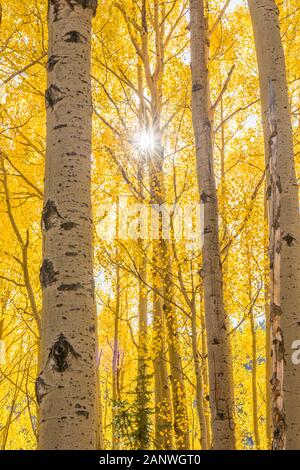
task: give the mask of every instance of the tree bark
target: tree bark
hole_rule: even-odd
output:
[[[251,335],[252,362],[251,386],[252,390],[252,413],[254,436],[256,449],[260,451],[259,417],[258,414],[258,404],[257,381],[257,343],[254,311],[255,303],[253,303],[252,294],[253,279],[252,278],[250,249],[247,243],[247,253],[248,275],[248,295],[250,308],[249,311],[249,319]]]
[[[47,123],[47,141],[44,202],[42,218],[43,238],[43,261],[40,273],[43,300],[41,353],[42,357],[42,369],[36,381],[37,400],[40,406],[39,449],[95,449],[97,445],[96,327],[93,270],[92,230],[90,186],[92,111],[90,74],[91,62],[91,22],[97,6],[97,0],[50,0],[48,12],[49,39],[48,86],[46,93]]]
[[[118,415],[118,411],[120,396],[120,360],[119,337],[119,327],[121,311],[121,281],[120,268],[117,263],[116,270],[116,278],[115,301],[114,324],[113,354],[112,361],[112,449],[117,450],[119,446],[119,441],[117,428],[116,424],[116,420]],[[116,261],[118,264],[118,248],[116,248]],[[118,224],[118,217],[117,215],[117,226]]]
[[[253,27],[259,73],[261,103],[268,185],[267,189],[269,233],[270,285],[270,306],[272,369],[272,405],[273,449],[300,449],[300,379],[298,367],[292,361],[293,342],[300,338],[299,306],[300,302],[300,235],[298,189],[295,171],[292,128],[286,76],[285,58],[280,34],[279,19],[279,12],[274,0],[248,0]]]
[[[151,440],[150,434],[151,420],[149,413],[150,404],[149,377],[150,371],[148,371],[148,302],[147,271],[147,260],[144,253],[145,249],[143,238],[138,238],[139,261],[138,266],[139,273],[138,280],[138,350],[137,373],[136,400],[136,448],[140,450],[149,448]],[[145,101],[140,97],[144,96],[143,70],[140,57],[138,58],[137,66],[138,89],[140,98],[139,107],[139,132],[141,136],[145,129],[146,113]],[[140,199],[139,203],[143,201],[144,193],[144,169],[146,161],[145,151],[140,152],[137,171],[137,176]]]
[[[166,323],[168,335],[167,337],[169,358],[171,374],[170,378],[171,382],[173,403],[174,423],[174,427],[176,442],[176,448],[180,450],[187,450],[190,448],[189,429],[189,420],[188,416],[186,391],[184,379],[181,355],[181,350],[176,311],[171,303],[173,293],[172,278],[172,264],[169,252],[170,244],[164,239],[165,254],[164,255],[166,273],[164,279],[165,287],[164,292],[165,298],[171,301],[165,300],[163,307]]]
[[[167,367],[165,333],[165,324],[160,293],[154,292],[160,289],[160,281],[158,273],[153,270],[152,277],[152,285],[155,290],[153,293],[153,353],[154,377],[155,417],[155,447],[159,450],[166,450],[173,449],[172,415],[171,398],[171,393]],[[154,254],[153,257],[153,263],[157,265],[157,261],[159,256],[160,251],[157,246],[159,244],[154,240],[153,247]]]
[[[174,445],[173,440],[173,419],[170,384],[167,364],[166,349],[165,319],[163,309],[163,298],[164,291],[160,271],[166,268],[164,253],[165,246],[162,237],[162,227],[160,218],[159,240],[153,240],[153,252],[152,259],[154,267],[152,271],[153,302],[153,335],[155,398],[155,443],[157,449],[172,449]],[[149,90],[151,98],[151,110],[150,114],[151,126],[148,131],[152,131],[155,141],[154,148],[147,152],[147,163],[149,176],[150,196],[150,204],[163,204],[165,200],[165,193],[163,167],[163,153],[161,123],[161,114],[162,80],[164,64],[161,30],[159,23],[159,3],[155,0],[153,13],[155,36],[155,72],[151,74],[150,51],[147,20],[147,5],[145,0],[142,1],[141,35],[141,49],[143,53],[143,62],[146,84]]]
[[[199,422],[200,432],[200,441],[201,449],[205,450],[209,449],[208,434],[207,424],[205,415],[204,410],[204,400],[202,370],[202,360],[199,352],[198,343],[197,318],[195,301],[192,302],[191,315],[192,341],[192,350],[196,381],[196,401],[198,418]]]
[[[266,379],[266,428],[267,448],[270,449],[272,442],[272,426],[271,385],[270,381],[272,373],[271,342],[270,310],[269,287],[269,274],[268,251],[268,226],[267,228],[268,211],[266,198],[264,198],[264,268],[264,300],[265,322],[265,345],[266,363],[265,362]]]
[[[220,256],[218,219],[218,205],[213,164],[213,124],[210,99],[208,68],[208,56],[209,46],[206,21],[203,0],[190,0],[191,59],[192,73],[192,111],[196,150],[197,173],[200,197],[204,209],[203,232],[204,243],[202,253],[203,264],[201,274],[203,281],[205,314],[206,320],[209,369],[210,400],[212,423],[212,441],[214,449],[235,449],[235,439],[233,417],[233,399],[231,391],[230,352],[228,332],[223,300],[222,271]]]

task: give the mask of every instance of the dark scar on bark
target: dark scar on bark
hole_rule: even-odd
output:
[[[40,270],[40,280],[41,286],[45,288],[51,285],[55,282],[57,281],[57,280],[56,276],[60,273],[56,271],[55,272],[53,262],[47,259],[45,259]]]
[[[76,360],[82,356],[77,352],[75,351],[73,347],[63,334],[61,333],[58,338],[50,349],[48,358],[48,362],[51,361],[53,370],[57,372],[62,372],[66,371],[69,366],[68,358],[72,355]]]
[[[41,373],[37,378],[35,382],[35,392],[36,398],[38,405],[40,405],[42,401],[43,398],[48,394],[51,387],[47,384],[41,376]]]
[[[62,284],[58,287],[58,291],[75,291],[79,290],[82,286],[82,284],[80,283],[74,283],[72,284]]]
[[[54,20],[53,20],[54,22],[58,20],[59,4],[59,0],[49,0],[48,7],[48,16],[49,14],[50,5],[53,6]]]
[[[71,0],[66,0],[66,1],[69,6],[71,10],[74,10],[74,3],[82,6],[83,9],[89,8],[93,11],[93,16],[95,16],[98,4],[98,0],[73,0],[71,3]],[[49,14],[49,5],[53,6],[54,19],[53,20],[54,22],[59,20],[60,0],[49,0],[48,7],[48,16]]]
[[[58,62],[59,60],[58,56],[54,55],[51,55],[48,60],[47,63],[46,67],[49,72],[53,70],[55,66]]]
[[[87,41],[87,39],[81,34],[77,31],[73,30],[68,32],[63,36],[63,38],[65,42],[74,43],[86,43]]]
[[[289,233],[287,234],[283,237],[283,239],[289,247],[293,246],[293,243],[296,239]]]
[[[210,196],[204,191],[203,190],[200,196],[201,203],[202,201],[205,204],[208,200]]]
[[[58,130],[59,129],[68,127],[67,124],[60,124],[58,125],[54,127],[53,126],[53,130]]]
[[[81,5],[83,9],[89,8],[93,11],[93,15],[95,16],[97,7],[98,5],[98,1],[96,0],[75,0],[75,2],[79,5]],[[67,0],[67,2],[71,9],[74,10],[74,0],[71,4],[71,0]]]
[[[51,107],[49,108],[53,109],[55,105],[56,104],[63,99],[63,96],[59,87],[54,84],[52,84],[46,91],[45,93],[46,107]]]
[[[47,202],[44,207],[42,213],[42,222],[44,227],[46,231],[53,227],[55,224],[56,219],[61,218],[62,220],[62,216],[59,213],[55,202],[49,199],[48,198]]]
[[[89,416],[89,412],[85,410],[76,410],[75,413],[80,416],[80,415],[85,417],[87,420]]]
[[[72,222],[68,221],[70,222],[65,222],[61,224],[61,228],[67,231],[72,229],[76,227],[77,225],[76,223]]]
[[[203,87],[201,84],[194,84],[192,87],[192,92],[196,92],[201,90]]]

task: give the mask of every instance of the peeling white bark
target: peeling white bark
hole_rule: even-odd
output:
[[[300,449],[300,367],[292,363],[292,345],[295,340],[300,338],[300,235],[298,189],[295,171],[291,120],[286,76],[285,59],[280,34],[278,9],[274,0],[248,0],[253,27],[259,72],[262,113],[268,186],[267,190],[269,223],[270,276],[271,280],[270,293],[270,306],[272,365],[272,403],[273,449]]]

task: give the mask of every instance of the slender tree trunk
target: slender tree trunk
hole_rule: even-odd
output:
[[[148,295],[147,288],[145,284],[147,281],[147,262],[143,252],[143,242],[140,238],[138,241],[139,249],[141,256],[139,267],[138,319],[138,356],[137,379],[137,385],[136,389],[137,399],[136,398],[137,408],[136,414],[137,416],[137,422],[136,443],[138,449],[148,449],[150,445],[150,429],[149,402],[148,378],[149,374],[147,361],[148,353],[148,326],[147,322],[148,318]]]
[[[146,260],[143,256],[139,269],[139,275],[143,281],[139,282],[138,312],[139,324],[138,343],[139,347],[138,354],[138,382],[140,377],[144,382],[146,369],[147,349],[147,303],[148,299],[147,292],[147,288],[144,283],[147,281],[147,267]],[[144,384],[141,388],[145,390]]]
[[[204,209],[203,231],[204,235],[204,241],[202,253],[203,265],[201,272],[203,280],[205,314],[206,318],[207,340],[209,367],[210,400],[212,423],[212,440],[214,449],[235,449],[235,439],[233,417],[233,403],[230,366],[230,352],[228,332],[223,300],[222,271],[220,256],[218,220],[218,206],[214,172],[213,167],[213,141],[212,137],[213,125],[210,100],[208,68],[208,54],[209,46],[203,0],[190,0],[191,36],[192,93],[192,110],[196,149],[197,172],[201,202]]]
[[[152,271],[153,301],[153,336],[155,399],[155,444],[157,449],[173,449],[172,408],[170,384],[166,356],[166,344],[165,323],[162,298],[163,294],[161,270],[167,268],[163,260],[164,244],[162,237],[162,225],[160,220],[159,240],[153,240],[153,253],[152,258],[154,267]],[[147,5],[145,0],[142,1],[142,22],[141,40],[143,55],[143,64],[146,82],[151,98],[151,128],[146,130],[152,131],[155,141],[155,145],[147,155],[147,161],[149,177],[150,195],[150,204],[163,204],[165,200],[163,165],[163,158],[162,135],[160,122],[161,116],[162,77],[164,64],[161,31],[159,24],[159,6],[157,1],[155,0],[153,16],[155,33],[155,40],[156,62],[155,72],[152,76],[149,54],[150,50],[149,44],[147,18]]]
[[[120,398],[119,394],[120,388],[120,367],[119,360],[120,362],[119,339],[119,325],[120,317],[121,297],[120,274],[120,268],[117,264],[116,271],[116,281],[115,304],[114,327],[113,357],[112,360],[112,449],[114,450],[118,449],[118,438],[116,426],[116,420],[118,413],[118,403]],[[116,248],[116,258],[118,263],[118,251]]]
[[[254,307],[252,297],[252,285],[253,281],[252,278],[251,265],[250,252],[248,247],[248,254],[247,258],[248,266],[248,296],[250,307],[249,316],[251,336],[252,362],[251,389],[252,387],[252,414],[254,435],[255,441],[256,449],[260,450],[260,437],[259,433],[258,410],[257,380],[257,345],[255,325],[255,320],[253,311]]]
[[[202,378],[204,390],[203,399],[203,407],[205,416],[206,424],[206,438],[208,446],[208,449],[211,449],[211,427],[210,410],[208,396],[204,395],[209,391],[208,375],[209,377],[208,369],[207,348],[207,344],[205,330],[205,325],[204,314],[202,310],[202,306],[203,302],[200,300],[200,314],[201,348],[201,362]]]
[[[228,205],[227,191],[226,187],[227,183],[226,178],[225,163],[226,145],[225,134],[224,111],[224,107],[223,96],[220,103],[221,121],[221,147],[220,151],[221,155],[221,200],[220,210],[222,217],[222,240],[226,240],[228,237],[228,226],[225,212]],[[234,385],[233,362],[233,358],[231,341],[229,340],[228,344],[229,346],[229,354],[228,359],[230,370],[230,374],[231,396],[234,397]],[[229,258],[229,250],[225,250],[225,255],[222,260],[222,273],[223,285],[227,285],[228,272]],[[230,331],[230,320],[226,314],[225,318],[228,331]],[[227,309],[225,292],[224,294],[224,308],[226,313]],[[213,142],[215,139],[214,132],[213,134]]]
[[[258,411],[258,407],[257,384],[257,348],[256,335],[254,319],[253,313],[253,309],[251,309],[250,316],[250,323],[252,343],[252,388],[253,410],[253,419],[254,435],[255,439],[256,449],[260,450],[260,437],[259,432]]]
[[[153,298],[153,341],[154,363],[155,401],[155,442],[157,449],[173,449],[173,432],[171,394],[168,367],[167,369],[165,322],[162,299],[164,292],[162,285],[161,270],[166,268],[162,253],[164,253],[162,235],[162,226],[160,221],[159,240],[153,240],[153,265],[152,276]],[[151,196],[151,204],[157,204],[157,197],[161,198],[161,191],[163,187],[161,179],[163,178],[162,169],[156,167],[157,163],[162,161],[155,152],[148,160]]]
[[[300,235],[298,189],[295,171],[292,129],[286,75],[285,60],[279,26],[278,9],[274,0],[248,0],[254,33],[259,73],[262,114],[268,186],[267,191],[269,219],[270,296],[271,345],[272,357],[272,405],[273,449],[300,449],[300,378],[298,366],[292,363],[293,342],[300,339],[300,316],[299,312],[300,298]]]
[[[160,281],[158,273],[154,270],[152,276],[152,285],[154,289],[153,294],[153,348],[154,380],[155,387],[154,391],[155,401],[155,447],[159,450],[167,450],[173,448],[172,415],[170,386],[167,367],[165,333],[165,326],[161,296],[156,291],[160,289]],[[160,251],[157,246],[159,242],[153,241],[153,248],[154,253],[153,257],[153,261],[156,266]]]
[[[162,230],[162,221],[160,216],[160,240],[153,240],[154,246],[154,252],[153,265],[157,267],[155,268],[153,288],[160,292],[164,299],[157,299],[156,305],[162,309],[163,317],[157,324],[158,328],[158,335],[162,336],[163,332],[162,328],[166,323],[168,335],[167,338],[169,358],[171,373],[171,380],[173,404],[174,426],[177,449],[189,449],[189,433],[188,416],[186,400],[186,393],[182,368],[176,313],[173,306],[170,301],[172,300],[172,279],[171,281],[172,262],[170,254],[170,244],[168,240],[162,239],[163,235]],[[153,127],[158,149],[158,151],[153,153],[149,162],[149,167],[151,194],[151,203],[161,205],[165,203],[165,192],[163,168],[163,154],[159,119],[153,117]],[[166,374],[165,381],[169,380],[168,375],[167,366],[162,366]],[[171,414],[167,413],[165,419],[171,417]],[[160,341],[166,342],[163,337]]]
[[[265,322],[265,339],[265,347],[266,361],[265,365],[266,377],[266,434],[268,450],[271,446],[272,440],[272,422],[271,399],[271,385],[270,381],[272,373],[271,343],[270,313],[269,284],[269,274],[268,251],[268,233],[267,220],[268,216],[267,201],[264,197],[264,259],[264,300]]]
[[[192,302],[191,316],[192,336],[192,348],[194,365],[196,381],[196,401],[198,418],[199,422],[200,432],[200,444],[202,450],[206,450],[209,448],[208,437],[207,424],[204,409],[203,385],[201,359],[198,346],[198,335],[197,324],[196,307],[195,302]]]
[[[150,392],[148,388],[149,376],[148,366],[147,362],[148,358],[148,287],[146,286],[147,280],[147,260],[144,252],[145,248],[143,238],[139,238],[137,242],[138,246],[139,257],[138,300],[138,353],[137,376],[136,399],[136,445],[137,449],[148,449],[151,441],[150,431],[151,425],[151,419],[149,414],[150,400]],[[141,136],[145,130],[146,112],[144,99],[140,98],[144,95],[143,70],[140,57],[138,57],[137,66],[138,89],[140,99],[139,104],[139,132]],[[140,203],[144,198],[144,169],[146,161],[145,151],[141,151],[139,156],[138,169],[137,175],[140,198]]]
[[[98,420],[97,431],[97,449],[100,450],[104,450],[105,448],[105,442],[103,430],[103,420],[102,399],[100,381],[100,376],[99,372],[101,364],[101,357],[102,351],[99,353],[97,349],[96,358],[97,356],[97,361],[96,365],[97,369],[97,387],[96,391],[97,395],[97,416]]]
[[[182,366],[180,342],[177,321],[176,312],[172,304],[166,300],[163,306],[168,334],[168,348],[171,373],[171,380],[173,404],[174,422],[174,427],[177,449],[186,450],[190,448],[189,429],[189,421],[188,416],[186,391]],[[171,277],[172,273],[171,258],[169,252],[169,244],[165,239],[165,254],[166,274],[164,280],[165,285],[164,294],[166,299],[172,300],[172,282]]]
[[[42,218],[43,234],[43,261],[40,274],[43,295],[42,336],[42,368],[36,382],[37,399],[40,406],[39,449],[95,449],[97,444],[96,365],[96,327],[93,270],[92,230],[90,186],[92,109],[90,76],[91,36],[91,22],[97,6],[97,0],[82,1],[50,0],[48,14],[49,36],[48,87],[46,94],[47,120],[47,142],[44,203]]]

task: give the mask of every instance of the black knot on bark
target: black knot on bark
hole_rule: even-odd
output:
[[[91,8],[93,12],[94,17],[95,16],[98,4],[98,0],[79,0],[79,3],[82,3],[83,8]]]
[[[57,281],[57,280],[56,276],[60,273],[56,271],[55,271],[54,267],[53,262],[47,259],[45,259],[40,270],[40,282],[42,287],[45,288],[51,285],[55,282]]]
[[[55,66],[58,62],[59,60],[58,56],[54,55],[51,55],[48,60],[47,63],[46,67],[49,72],[53,70]]]
[[[89,417],[89,412],[85,410],[76,410],[75,412],[77,415],[85,417],[87,420]]]
[[[222,420],[226,419],[225,418],[225,413],[222,411],[218,411],[217,414],[217,419]]]
[[[201,90],[203,87],[201,84],[195,83],[197,84],[193,84],[192,88],[192,92],[196,92]]]
[[[52,365],[53,370],[59,372],[63,372],[67,370],[69,366],[69,362],[68,359],[72,356],[77,359],[82,356],[75,351],[73,347],[62,333],[61,333],[56,341],[53,345],[50,350],[48,359]]]
[[[59,18],[59,12],[60,0],[49,0],[48,6],[48,10],[51,8],[49,7],[53,7],[54,22],[58,20]]]
[[[74,43],[86,43],[87,39],[77,31],[73,30],[66,33],[63,38],[65,42]]]
[[[96,0],[67,0],[67,2],[72,10],[74,10],[74,6],[77,5],[81,5],[83,9],[89,8],[92,10],[93,14],[93,16],[95,16],[98,4],[98,1]]]
[[[77,226],[77,224],[73,222],[69,221],[65,222],[64,221],[61,225],[61,228],[67,231],[71,230]]]
[[[76,291],[82,288],[82,284],[80,283],[74,283],[70,284],[62,284],[58,287],[58,291]]]
[[[49,199],[48,199],[43,209],[42,214],[42,220],[43,226],[46,231],[53,227],[58,219],[62,219],[61,215],[59,213],[55,202]]]
[[[208,200],[210,196],[204,191],[202,191],[200,197],[200,199],[202,203],[206,203]]]
[[[46,107],[50,107],[52,110],[56,104],[63,99],[63,96],[60,88],[54,84],[52,84],[46,91],[45,93]]]
[[[35,390],[36,398],[38,405],[40,405],[42,401],[42,400],[48,393],[51,387],[47,384],[41,376],[42,375],[39,375],[36,380],[35,383]]]
[[[283,239],[289,247],[293,246],[293,243],[296,239],[289,233],[287,233],[283,238]]]

